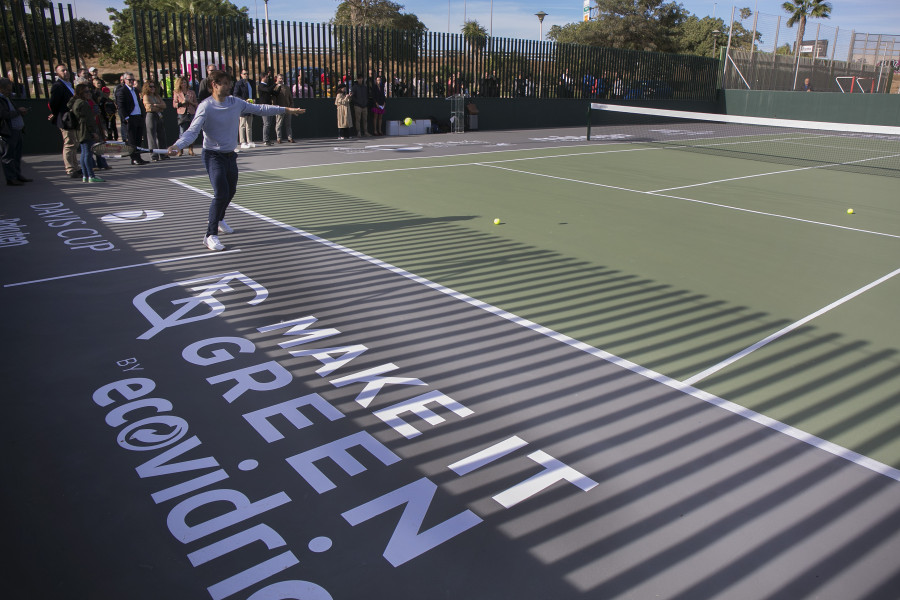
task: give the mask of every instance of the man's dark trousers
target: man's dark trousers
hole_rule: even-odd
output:
[[[22,155],[22,144],[23,137],[21,131],[17,130],[11,130],[10,135],[3,137],[2,152],[0,159],[5,177],[7,181],[18,181],[21,177],[20,167]]]
[[[143,141],[145,130],[144,116],[135,114],[128,117],[125,129],[127,136],[127,143],[137,147],[143,147]],[[140,152],[136,152],[131,155],[131,160],[141,160]]]
[[[202,157],[208,173],[213,190],[213,198],[209,210],[208,227],[206,235],[217,235],[219,222],[224,220],[225,212],[236,192],[238,177],[237,156],[235,152],[217,152],[204,149],[202,153]]]

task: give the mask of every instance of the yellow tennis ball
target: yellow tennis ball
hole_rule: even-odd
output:
[[[847,214],[851,214],[850,215],[854,214],[854,209],[850,208],[848,209],[847,210]]]
[[[498,218],[496,218],[493,220],[493,224],[495,225],[499,225],[501,222],[502,221]]]
[[[407,126],[411,125],[413,121],[411,118],[407,117],[406,119],[405,117],[404,124]]]

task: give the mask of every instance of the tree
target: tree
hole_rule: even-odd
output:
[[[108,25],[87,20],[87,19],[80,18],[74,20],[72,24],[77,45],[80,54],[90,56],[94,56],[111,50],[113,46],[114,40]]]
[[[33,12],[41,13],[48,8],[52,10],[52,2],[48,0],[37,0],[31,3],[30,12],[25,12],[26,6],[24,0],[0,0],[0,4],[3,8],[3,14],[5,22],[0,23],[0,27],[5,31],[13,31],[15,36],[25,55],[25,65],[19,65],[23,68],[30,63],[36,63],[39,57],[32,57],[29,45],[29,31],[33,31]],[[8,51],[8,44],[0,44],[0,57],[16,63],[19,57],[11,55]],[[6,73],[1,74],[5,77]]]
[[[830,13],[832,9],[832,5],[824,0],[787,0],[782,4],[782,8],[791,15],[787,22],[787,26],[791,27],[795,24],[799,23],[795,53],[799,53],[800,47],[804,38],[806,25],[808,18],[830,18]]]
[[[481,50],[486,46],[488,37],[486,29],[477,22],[477,20],[472,20],[464,22],[465,23],[461,30],[464,38],[471,48],[475,50]]]
[[[597,0],[598,17],[594,20],[568,24],[562,27],[554,25],[548,33],[548,38],[561,43],[577,43],[636,50],[669,52],[678,50],[678,28],[688,14],[681,5],[674,1],[654,0]]]
[[[679,49],[680,53],[710,57],[714,57],[714,46],[723,42],[722,35],[723,31],[727,41],[727,27],[722,19],[707,17],[700,18],[695,15],[689,15],[680,26],[680,45]],[[714,31],[719,32],[717,37]]]
[[[390,29],[411,30],[424,33],[427,29],[417,16],[411,13],[402,13],[404,6],[387,0],[343,0],[337,7],[332,23],[338,25],[382,27]]]
[[[401,12],[405,6],[386,0],[344,0],[338,5],[334,18],[330,21],[333,25],[353,27],[369,27],[377,29],[369,36],[353,36],[351,44],[356,72],[364,72],[376,59],[385,60],[402,57],[407,60],[417,55],[427,28],[415,14]]]
[[[131,62],[137,61],[137,51],[134,36],[135,27],[133,21],[134,14],[143,13],[156,13],[186,14],[194,17],[203,16],[225,17],[247,19],[248,11],[246,7],[239,7],[227,0],[125,0],[125,7],[121,11],[113,8],[106,8],[113,23],[112,32],[117,41],[109,53],[109,57],[116,61]],[[146,24],[149,31],[155,31],[152,24],[157,21],[151,16],[151,23]],[[165,40],[169,46],[174,47],[173,40]],[[186,40],[179,40],[179,45],[184,45]],[[216,50],[216,48],[199,48],[203,50]],[[169,35],[176,35],[173,31]]]
[[[4,21],[0,21],[0,29],[12,34],[7,38],[8,44],[0,44],[0,60],[9,63],[18,76],[25,77],[26,73],[40,81],[38,64],[46,63],[51,70],[55,64],[65,62],[65,56],[76,49],[79,57],[94,56],[112,47],[113,39],[108,25],[83,19],[76,19],[63,25],[59,21],[54,27],[50,15],[54,8],[49,0],[36,0],[26,4],[20,0],[0,0]],[[63,43],[69,44],[65,51],[57,51]],[[44,32],[47,32],[48,39],[44,40]],[[60,45],[54,44],[51,40],[56,40]],[[69,65],[76,68],[80,65]]]

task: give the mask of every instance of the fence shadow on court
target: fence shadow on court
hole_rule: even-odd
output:
[[[298,553],[320,528],[340,542],[322,558],[309,553],[295,570],[327,583],[334,597],[358,597],[360,584],[378,591],[389,586],[397,598],[416,598],[433,589],[473,599],[540,598],[796,599],[820,596],[893,600],[900,578],[894,549],[900,536],[900,494],[897,483],[633,373],[488,314],[454,298],[259,221],[237,215],[244,230],[227,241],[242,252],[229,256],[226,269],[249,273],[269,289],[271,298],[257,307],[230,297],[227,311],[204,329],[182,328],[172,335],[186,344],[201,335],[250,337],[261,354],[290,368],[297,380],[277,401],[312,391],[319,392],[349,417],[332,422],[310,410],[313,426],[300,429],[276,422],[290,436],[265,445],[250,430],[241,414],[274,405],[275,390],[230,403],[217,396],[224,388],[203,378],[234,367],[216,364],[209,372],[194,365],[183,382],[174,373],[165,387],[208,451],[230,465],[252,450],[268,476],[243,480],[257,498],[280,485],[298,505],[279,520],[275,511],[265,517]],[[725,356],[721,348],[755,341],[788,320],[637,275],[621,265],[597,265],[469,229],[472,215],[427,218],[303,182],[241,190],[235,202],[335,243],[339,243],[666,374],[681,378]],[[721,374],[719,383],[734,386],[730,401],[759,387],[773,387],[769,408],[779,409],[800,394],[819,398],[798,420],[840,406],[849,416],[826,433],[837,437],[886,413],[899,389],[896,352],[807,327],[774,355],[742,364],[738,376]],[[470,507],[485,523],[395,570],[381,556],[400,511],[351,529],[339,514],[397,484],[426,476],[439,487],[423,529]],[[464,401],[474,415],[430,425],[409,417],[425,433],[419,438],[403,440],[371,413],[422,390],[387,386],[367,410],[353,401],[361,386],[337,389],[327,380],[393,361],[400,376],[422,376],[432,388]],[[343,478],[339,492],[317,494],[285,464],[284,458],[361,430],[370,431],[404,458],[388,470],[368,456],[367,472]],[[507,511],[492,496],[534,475],[538,467],[521,455],[458,477],[447,465],[514,435],[560,459],[599,483],[588,495],[560,481]],[[151,260],[200,246],[193,227],[207,199],[167,198],[162,194],[142,199],[142,208],[165,210],[170,216],[114,241]],[[319,328],[340,327],[335,344],[366,343],[372,351],[325,378],[313,373],[321,365],[307,355],[286,359],[284,331],[258,332],[262,325],[303,317],[314,311]],[[91,281],[72,281],[84,298],[116,293],[119,300],[155,284],[135,268]],[[121,208],[120,190],[110,187],[101,191],[65,190],[85,212],[98,215]],[[223,265],[159,264],[166,283],[221,271]],[[133,519],[163,519],[163,513],[148,512],[147,498],[128,496],[115,509]],[[150,363],[178,364],[173,340],[139,348]],[[874,454],[891,446],[895,426],[889,422],[860,442]],[[103,478],[128,474],[147,457],[129,457],[105,466]],[[67,397],[62,402],[83,419],[98,417]],[[865,374],[851,388],[840,364]],[[875,398],[867,408],[850,406],[866,394]],[[79,444],[109,450],[86,436]],[[83,312],[105,318],[105,310]],[[331,465],[333,478],[346,476]]]
[[[466,226],[472,215],[426,218],[304,182],[290,182],[290,202],[265,203],[265,214],[376,258],[678,380],[686,379],[793,322],[788,319],[643,277],[619,265],[599,265],[490,235]],[[900,416],[896,408],[900,383],[898,350],[874,347],[869,343],[806,325],[771,346],[768,352],[750,356],[726,371],[710,376],[699,387],[714,386],[720,396],[896,467],[900,467]],[[240,193],[236,201],[254,208],[256,199],[249,193]],[[266,188],[280,195],[281,183]]]
[[[513,541],[512,548],[527,549],[528,559],[513,550],[520,569],[533,562],[541,578],[571,584],[573,598],[652,597],[660,588],[679,600],[722,597],[782,599],[813,597],[818,589],[840,589],[872,600],[890,598],[900,570],[878,558],[864,568],[855,559],[898,538],[900,511],[894,504],[876,515],[863,508],[870,499],[896,495],[896,483],[711,406],[685,401],[681,393],[580,353],[562,352],[559,344],[489,318],[472,317],[472,307],[423,287],[411,289],[401,277],[390,278],[363,265],[348,269],[345,260],[323,249],[303,270],[302,280],[279,295],[282,306],[304,306],[313,298],[329,307],[319,327],[342,323],[342,330],[370,331],[373,319],[392,335],[379,340],[377,351],[400,366],[402,375],[428,371],[444,393],[466,390],[467,406],[477,414],[462,437],[458,428],[427,430],[427,441],[413,452],[419,470],[482,515]],[[663,348],[652,366],[659,371],[691,372],[704,362],[695,358],[726,343],[741,342],[786,324],[786,320],[643,278],[611,265],[597,266],[465,228],[469,216],[433,220],[304,183],[291,182],[291,202],[266,203],[265,214],[397,266],[565,333],[569,322],[591,327],[590,342],[599,347],[632,344],[638,356]],[[457,478],[445,465],[515,434],[533,446],[564,455],[572,466],[595,465],[587,474],[601,485],[588,504],[580,504],[567,486],[552,487],[513,515],[498,511],[489,496],[532,472],[523,463],[514,473],[490,466],[468,479]],[[812,363],[868,350],[865,345],[809,328],[798,333],[798,345],[786,352],[813,352]],[[778,357],[752,366],[762,385],[791,379],[777,372]],[[810,380],[806,392],[824,396],[842,377],[833,368],[829,380]],[[868,357],[886,371],[894,354],[887,352]],[[851,429],[870,416],[857,412],[844,425]],[[355,365],[357,369],[375,367],[382,358],[374,356]],[[889,440],[875,435],[867,441],[880,449]],[[236,201],[253,209],[256,200],[245,194]],[[381,405],[409,396],[385,394]],[[863,571],[876,578],[870,583],[857,579]],[[886,382],[873,376],[872,390]],[[690,335],[702,323],[704,335]],[[253,241],[262,252],[268,241]],[[279,337],[262,336],[269,345]]]

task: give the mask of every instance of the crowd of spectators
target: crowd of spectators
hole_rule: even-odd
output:
[[[627,82],[617,71],[599,75],[585,74],[578,80],[567,67],[554,79],[518,71],[513,78],[504,78],[495,70],[483,70],[480,77],[473,77],[458,69],[448,75],[435,74],[389,75],[382,69],[370,69],[355,76],[349,70],[342,73],[319,67],[299,67],[277,74],[268,66],[256,82],[248,69],[241,69],[237,76],[232,75],[230,67],[222,67],[236,80],[231,94],[248,102],[288,107],[297,99],[334,98],[339,113],[338,138],[385,134],[383,116],[387,102],[392,98],[412,97],[441,98],[461,95],[471,98],[525,98],[546,97],[604,99],[617,100],[666,94],[665,84],[649,82]],[[140,82],[129,72],[121,74],[118,84],[109,87],[96,68],[81,68],[73,76],[65,65],[59,65],[49,94],[50,120],[59,130],[63,143],[63,166],[70,177],[95,181],[99,179],[93,171],[109,168],[103,160],[88,156],[91,165],[86,173],[84,160],[76,160],[77,152],[84,149],[85,130],[68,127],[62,116],[72,111],[77,99],[78,109],[84,119],[88,107],[93,115],[90,135],[95,141],[120,139],[134,146],[156,149],[168,147],[163,125],[165,112],[174,109],[181,133],[188,129],[199,104],[211,94],[208,79],[196,68],[186,74],[176,73],[174,78],[149,74],[146,81]],[[269,145],[295,142],[291,115],[262,116],[262,144]],[[237,151],[257,146],[252,137],[254,115],[241,116]],[[25,97],[28,90],[9,72],[10,89],[5,97],[11,100]],[[141,165],[147,162],[136,151],[131,157],[131,164]],[[221,65],[211,65],[206,67],[207,75]],[[153,160],[166,160],[166,155],[153,155]],[[188,155],[194,155],[193,146],[188,146]],[[171,109],[165,99],[172,98]]]

